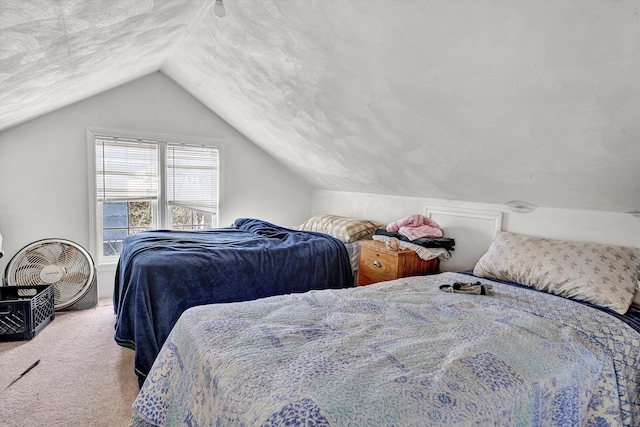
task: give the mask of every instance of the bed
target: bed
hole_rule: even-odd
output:
[[[117,343],[135,350],[134,368],[141,385],[158,352],[178,318],[188,308],[203,304],[236,302],[315,289],[351,287],[354,283],[351,261],[354,249],[328,234],[304,230],[296,230],[275,225],[259,219],[241,218],[230,227],[197,231],[153,231],[127,236],[118,264],[113,297],[116,320],[114,339]]]
[[[134,404],[132,426],[179,425],[254,425],[379,426],[556,425],[639,426],[640,420],[640,310],[631,304],[640,275],[639,249],[576,245],[570,242],[551,243],[500,232],[471,274],[452,273],[406,278],[356,288],[317,290],[236,303],[208,305],[185,310],[169,336]],[[454,283],[478,283],[492,286],[489,296],[442,291]],[[578,282],[584,295],[561,295]],[[512,277],[520,277],[520,283],[511,283]],[[600,286],[600,292],[592,292],[591,286]],[[576,270],[591,268],[581,276]]]

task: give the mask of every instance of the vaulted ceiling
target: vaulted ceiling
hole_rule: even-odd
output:
[[[227,122],[316,187],[324,189],[496,203],[518,198],[539,206],[616,211],[640,211],[640,1],[579,0],[224,0],[226,17],[216,18],[212,0],[0,0],[0,131],[160,69]]]

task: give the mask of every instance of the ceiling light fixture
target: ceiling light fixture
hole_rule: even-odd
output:
[[[512,200],[504,203],[511,211],[519,213],[530,213],[534,211],[537,207],[537,206],[528,202],[517,200]]]
[[[215,0],[214,11],[215,16],[219,17],[220,18],[224,17],[226,15],[226,11],[222,0]]]

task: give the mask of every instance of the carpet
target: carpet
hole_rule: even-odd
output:
[[[102,426],[106,427],[127,425],[132,413],[131,406],[138,392],[137,378],[133,369],[134,351],[116,345],[113,338],[115,317],[110,299],[100,299],[96,308],[75,311],[57,312],[54,320],[30,341],[0,342],[0,425],[10,427],[51,426]],[[7,389],[8,384],[40,358],[40,363]]]

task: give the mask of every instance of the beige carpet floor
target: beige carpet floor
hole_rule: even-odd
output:
[[[131,406],[138,392],[137,379],[133,370],[133,351],[117,345],[113,339],[115,317],[110,299],[100,299],[97,308],[56,313],[55,319],[30,341],[0,342],[0,425],[8,427],[57,426],[95,426],[99,427],[126,426],[132,414]],[[41,363],[8,388],[10,382],[39,358]]]

